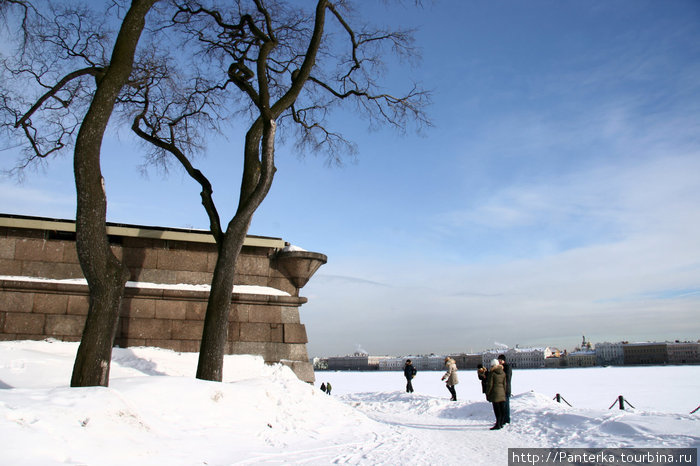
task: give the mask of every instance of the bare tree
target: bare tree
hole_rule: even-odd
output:
[[[338,160],[343,152],[353,150],[352,143],[329,127],[326,117],[334,107],[350,104],[373,124],[385,123],[403,131],[409,122],[430,125],[423,111],[430,95],[416,86],[397,96],[382,91],[378,84],[385,56],[414,57],[411,31],[372,29],[358,23],[347,1],[318,0],[311,13],[294,2],[267,0],[240,0],[224,2],[224,8],[208,1],[171,0],[163,10],[157,41],[134,63],[136,47],[144,27],[144,18],[157,0],[133,0],[121,22],[121,30],[113,40],[102,17],[91,15],[89,9],[56,6],[43,15],[27,0],[0,0],[0,14],[17,7],[20,27],[26,33],[17,59],[3,61],[4,73],[29,83],[39,92],[33,95],[2,91],[0,107],[4,116],[3,127],[20,131],[27,143],[27,155],[20,167],[73,145],[78,207],[76,215],[78,256],[90,289],[90,309],[73,374],[72,385],[107,385],[110,357],[127,271],[111,252],[106,233],[106,202],[100,165],[100,147],[105,128],[116,107],[131,115],[132,130],[151,145],[154,162],[176,159],[201,187],[201,196],[219,252],[212,280],[196,377],[221,381],[235,265],[253,216],[270,189],[275,173],[275,143],[280,129],[296,136],[299,150],[326,151],[331,160]],[[194,166],[192,154],[202,147],[207,128],[215,131],[223,120],[247,123],[248,128],[243,146],[243,172],[237,211],[228,224],[223,224],[213,200],[213,187],[204,174]],[[178,47],[178,56],[165,57],[167,48]]]
[[[347,1],[318,0],[312,13],[293,2],[266,0],[237,0],[223,7],[211,2],[182,0],[175,2],[176,10],[167,29],[181,34],[196,51],[191,69],[195,71],[187,86],[176,83],[171,73],[143,81],[129,96],[130,102],[142,106],[133,119],[132,129],[152,146],[154,159],[165,163],[168,157],[174,157],[201,187],[201,196],[218,249],[218,257],[213,276],[205,319],[197,372],[197,378],[220,381],[223,374],[223,358],[226,347],[229,310],[237,260],[254,213],[269,192],[275,173],[275,142],[279,128],[295,132],[300,150],[326,151],[333,160],[339,158],[342,149],[352,150],[352,144],[340,134],[330,129],[325,118],[332,108],[346,102],[370,118],[370,124],[385,123],[403,131],[410,121],[422,126],[430,124],[423,110],[430,96],[417,86],[398,96],[379,90],[378,81],[384,56],[389,50],[396,56],[415,57],[411,31],[372,30],[357,22]],[[197,138],[198,121],[213,125],[221,116],[247,122],[248,128],[243,145],[243,172],[237,211],[227,224],[222,223],[212,197],[213,189],[207,177],[192,164],[191,151]],[[225,114],[229,108],[238,111]]]
[[[125,11],[116,38],[107,33],[107,24],[87,8],[41,3],[42,12],[31,1],[15,0],[0,0],[0,11],[7,16],[15,6],[21,18],[19,22],[23,37],[16,59],[3,59],[3,72],[22,81],[24,86],[19,93],[2,88],[0,108],[4,116],[3,128],[20,130],[28,144],[27,157],[22,167],[34,160],[41,160],[65,147],[74,146],[74,170],[77,193],[76,232],[76,246],[80,265],[89,287],[89,309],[71,380],[71,386],[108,385],[112,348],[118,322],[120,306],[129,271],[112,253],[106,231],[106,198],[100,164],[100,152],[106,128],[120,94],[131,78],[137,46],[143,31],[147,14],[158,0],[133,0]],[[30,88],[36,90],[31,98]]]

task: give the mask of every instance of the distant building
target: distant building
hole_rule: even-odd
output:
[[[344,356],[328,357],[328,370],[342,370],[359,371],[370,370],[369,357],[367,354],[357,353],[351,356]]]
[[[413,357],[388,357],[383,359],[378,362],[378,370],[383,371],[398,371],[404,369],[405,361]]]
[[[482,354],[463,354],[451,355],[451,356],[455,361],[458,369],[463,370],[476,369],[478,364],[483,363]]]
[[[602,366],[613,365],[624,365],[624,359],[623,342],[612,343],[604,342],[602,343],[596,343],[595,346],[596,360],[598,365]]]
[[[667,343],[668,363],[671,364],[695,364],[700,363],[700,343],[696,342],[681,342],[677,341],[672,343]]]
[[[329,359],[325,358],[314,357],[312,361],[312,363],[314,370],[327,370],[328,368],[328,360]]]
[[[668,363],[668,352],[667,343],[651,342],[645,343],[633,343],[623,344],[624,359],[625,365],[662,365]]]
[[[382,361],[386,360],[393,359],[392,357],[388,356],[368,356],[368,369],[371,370],[379,370],[381,366]]]
[[[417,371],[432,371],[444,369],[444,356],[432,354],[431,355],[423,356],[420,355],[416,356],[394,357],[385,357],[378,362],[378,370],[393,370],[398,371],[403,369],[407,360],[410,359]]]
[[[565,359],[560,356],[551,356],[546,358],[545,357],[544,366],[546,368],[557,368],[564,367],[566,359]]]
[[[510,348],[504,351],[490,350],[483,353],[482,358],[483,364],[488,367],[488,365],[492,359],[496,359],[501,353],[506,357],[506,361],[513,369],[537,368],[541,368],[545,367],[545,359],[559,352],[556,348],[553,349],[549,347],[541,348]]]
[[[387,356],[371,356],[362,352],[357,352],[352,355],[331,357],[327,358],[326,369],[331,370],[344,370],[357,371],[380,370],[385,370],[386,365],[386,361],[392,361],[397,359]],[[401,364],[403,368],[403,362]]]
[[[596,366],[596,352],[591,350],[580,350],[568,354],[567,362],[569,367],[591,367]]]
[[[442,370],[444,367],[444,362],[445,356],[432,354],[431,355],[417,356],[411,359],[413,364],[417,370],[427,371],[431,371]]]
[[[610,343],[606,342],[598,343],[594,346],[584,336],[580,347],[576,347],[573,352],[561,351],[556,347],[533,348],[518,348],[493,349],[476,354],[459,353],[450,355],[455,361],[459,370],[474,370],[479,363],[489,368],[491,360],[503,354],[513,369],[584,367],[618,365],[700,364],[700,342],[660,342],[634,343],[622,342]],[[419,371],[437,371],[444,370],[444,362],[445,356],[436,354],[398,357],[386,356],[372,356],[358,352],[351,356],[331,357],[327,359],[314,358],[314,369],[345,370],[359,371],[368,370],[402,371],[407,359],[411,359],[414,367]]]
[[[545,357],[544,364],[544,368],[559,368],[565,366],[566,358],[562,358],[562,352],[557,348],[553,347],[549,347],[549,355]]]

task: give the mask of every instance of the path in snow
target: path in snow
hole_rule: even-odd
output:
[[[462,401],[452,402],[427,395],[386,392],[380,393],[372,392],[342,395],[338,398],[381,424],[384,429],[376,444],[370,438],[367,444],[352,448],[346,453],[333,458],[334,463],[409,464],[455,464],[457,459],[466,460],[475,465],[507,464],[507,448],[558,447],[564,448],[665,447],[687,447],[699,444],[696,419],[690,416],[665,413],[639,413],[602,410],[584,410],[567,407],[539,394],[527,393],[514,396],[511,401],[513,423],[498,431],[488,430],[495,422],[491,404],[486,402]]]

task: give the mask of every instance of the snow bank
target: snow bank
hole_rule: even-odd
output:
[[[142,465],[317,464],[463,464],[480,465],[507,464],[507,447],[697,447],[700,443],[698,417],[682,411],[661,412],[638,409],[627,411],[570,407],[554,402],[550,395],[527,390],[516,394],[511,401],[513,423],[500,431],[488,431],[493,422],[492,408],[477,391],[474,397],[467,395],[472,385],[466,373],[458,387],[460,401],[451,403],[437,373],[423,372],[415,379],[416,394],[403,393],[400,373],[317,373],[318,382],[331,381],[335,389],[332,397],[297,379],[285,365],[266,365],[258,356],[225,356],[223,384],[194,379],[197,355],[154,348],[114,349],[110,387],[68,388],[77,343],[50,341],[0,342],[0,464],[29,465],[76,464],[98,465],[137,464]],[[699,368],[686,367],[685,377],[698,394]],[[518,371],[514,374],[524,383],[530,371]],[[590,384],[596,385],[595,372],[588,372]],[[577,399],[576,384],[566,388]],[[665,381],[656,377],[656,385],[660,390]]]

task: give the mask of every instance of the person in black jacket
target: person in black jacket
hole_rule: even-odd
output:
[[[498,360],[504,371],[506,376],[506,397],[504,419],[503,423],[506,424],[510,423],[510,405],[511,389],[512,369],[510,365],[506,363],[505,355],[502,354],[498,356]]]
[[[482,393],[486,394],[487,390],[489,371],[482,365],[484,364],[478,364],[477,367],[477,374],[478,378],[481,382],[482,389]]]
[[[406,390],[407,393],[413,393],[414,390],[412,384],[412,380],[415,376],[417,372],[410,359],[408,359],[405,364],[404,371],[404,375],[407,381]]]

